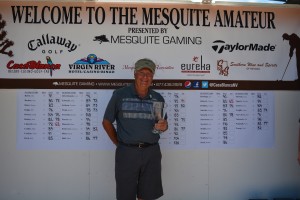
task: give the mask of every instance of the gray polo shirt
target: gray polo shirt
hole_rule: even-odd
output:
[[[104,119],[108,120],[113,123],[115,120],[117,123],[117,136],[119,141],[130,144],[133,144],[141,142],[154,143],[158,142],[159,138],[160,138],[159,134],[152,133],[155,121],[151,113],[153,102],[164,102],[164,98],[158,93],[151,89],[150,88],[146,98],[140,98],[136,92],[134,84],[130,84],[132,85],[115,90],[108,104],[104,115]]]

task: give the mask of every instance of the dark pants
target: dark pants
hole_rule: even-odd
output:
[[[144,148],[132,147],[125,146],[121,144],[116,148],[115,163],[115,172],[117,196],[117,200],[135,200],[137,197],[145,200],[156,199],[163,195],[162,183],[161,178],[161,153],[160,148],[158,144]]]

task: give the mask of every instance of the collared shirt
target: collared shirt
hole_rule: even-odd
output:
[[[117,132],[118,140],[125,143],[132,144],[141,142],[154,143],[158,142],[159,138],[160,138],[159,134],[152,133],[155,121],[153,116],[152,111],[153,102],[164,102],[164,98],[158,93],[151,89],[150,88],[148,94],[144,98],[140,98],[137,93],[135,89],[135,85],[131,84],[130,86],[125,87],[115,90],[108,104],[103,118],[112,122],[117,122]]]

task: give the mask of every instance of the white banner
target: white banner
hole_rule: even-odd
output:
[[[297,58],[299,67],[299,59],[300,13],[298,8],[280,6],[272,7],[208,5],[197,4],[135,3],[71,2],[0,2],[1,45],[0,50],[0,77],[2,81],[7,79],[132,79],[134,62],[138,59],[146,57],[153,59],[157,65],[156,79],[173,80],[219,80],[272,81],[276,82],[280,80],[292,82],[295,88],[299,88],[299,82],[297,72]],[[4,81],[1,87],[10,87],[4,85]]]

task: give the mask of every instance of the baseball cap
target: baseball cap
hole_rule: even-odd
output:
[[[146,58],[145,58],[138,60],[135,64],[135,71],[142,70],[140,69],[146,68],[150,70],[154,75],[156,67],[155,63],[151,60]]]

